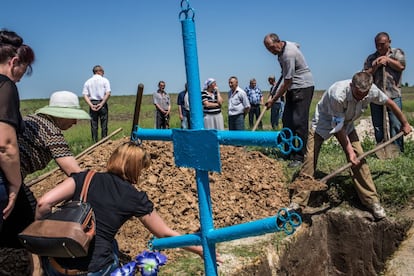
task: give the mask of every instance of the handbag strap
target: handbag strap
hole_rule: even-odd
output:
[[[90,182],[96,172],[97,171],[89,170],[86,175],[85,178],[82,189],[80,196],[80,201],[85,202],[87,201],[87,196]]]

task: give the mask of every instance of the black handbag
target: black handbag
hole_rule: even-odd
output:
[[[86,202],[89,185],[95,171],[89,171],[86,175],[79,201],[70,201],[58,206],[51,212],[47,214],[39,220],[35,221],[25,229],[18,236],[24,247],[29,251],[37,255],[53,257],[82,257],[88,254],[89,245],[95,235],[95,218],[94,213],[90,204]]]

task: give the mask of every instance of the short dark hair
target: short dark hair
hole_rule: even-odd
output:
[[[98,65],[95,65],[93,68],[93,73],[95,74],[100,71],[104,71],[102,67],[103,66]]]
[[[280,39],[278,35],[274,33],[271,33],[266,36],[266,37],[270,38],[273,42],[280,42]]]
[[[390,37],[388,33],[386,32],[379,32],[375,37],[375,41],[376,41],[380,38],[384,36],[387,37],[388,40],[390,40]]]

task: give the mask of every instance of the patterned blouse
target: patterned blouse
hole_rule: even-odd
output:
[[[19,138],[18,141],[20,153],[21,164],[21,168],[23,176],[24,177],[38,170],[44,169],[48,165],[51,160],[62,157],[71,156],[73,155],[61,131],[46,114],[36,114],[34,115],[29,115],[23,118],[25,126],[25,130]]]

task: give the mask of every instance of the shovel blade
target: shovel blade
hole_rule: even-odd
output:
[[[378,159],[382,160],[393,159],[399,156],[400,154],[400,150],[398,145],[394,144],[390,144],[375,152]]]

